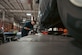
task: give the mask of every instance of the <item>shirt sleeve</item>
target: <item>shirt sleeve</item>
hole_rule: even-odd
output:
[[[27,23],[25,23],[24,27],[27,27],[31,29],[32,31],[33,29],[33,25],[29,22]]]
[[[27,23],[25,23],[24,27],[29,27],[29,22]]]

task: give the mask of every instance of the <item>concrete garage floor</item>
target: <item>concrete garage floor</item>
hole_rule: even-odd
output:
[[[82,49],[77,47],[70,42],[74,40],[75,39],[68,37],[60,36],[46,35],[39,36],[37,35],[29,35],[31,36],[24,37],[15,42],[8,43],[0,46],[0,55],[82,55]]]

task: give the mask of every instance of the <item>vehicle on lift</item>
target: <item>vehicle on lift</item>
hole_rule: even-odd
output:
[[[42,3],[40,9],[40,10],[42,14],[41,18],[40,21],[41,19],[40,24],[42,25],[40,25],[42,29],[43,27],[46,28],[60,27],[65,28],[66,27],[68,29],[69,35],[73,36],[76,40],[82,43],[82,14],[81,16],[82,12],[82,1],[80,0],[76,1],[78,0],[52,0],[44,1],[42,0]],[[42,6],[43,3],[47,4],[44,6],[43,4]],[[47,9],[42,9],[45,8]]]

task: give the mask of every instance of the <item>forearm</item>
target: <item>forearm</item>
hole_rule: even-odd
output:
[[[31,29],[27,27],[23,27],[25,28],[24,29],[29,30]]]

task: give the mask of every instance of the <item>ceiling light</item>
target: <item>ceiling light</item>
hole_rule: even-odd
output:
[[[32,16],[32,14],[30,13],[25,14],[28,16]]]

